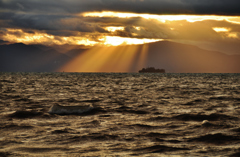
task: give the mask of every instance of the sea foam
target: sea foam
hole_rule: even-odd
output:
[[[50,114],[79,114],[87,112],[92,110],[93,108],[94,110],[94,107],[90,105],[88,106],[62,106],[58,104],[53,104],[55,105],[52,105],[49,111]]]

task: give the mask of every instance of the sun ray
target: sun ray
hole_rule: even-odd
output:
[[[145,67],[146,63],[147,57],[149,46],[148,44],[144,44],[143,46],[142,44],[141,50],[139,55],[138,68],[139,69],[141,69],[141,67]]]
[[[109,46],[111,47],[98,46],[91,48],[91,49],[84,52],[78,56],[70,62],[62,67],[57,71],[74,72],[72,71],[79,72],[130,72],[134,70],[136,71],[136,70],[145,66],[147,54],[148,46],[146,45],[132,45],[130,46],[127,45],[123,46]]]

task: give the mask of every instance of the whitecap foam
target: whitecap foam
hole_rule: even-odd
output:
[[[79,114],[87,112],[92,110],[93,108],[94,110],[94,107],[90,105],[88,106],[62,106],[57,104],[53,104],[55,105],[52,105],[49,111],[50,114]]]

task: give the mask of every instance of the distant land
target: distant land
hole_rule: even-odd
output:
[[[172,42],[165,41],[163,42],[158,42],[149,44],[149,51],[147,63],[147,66],[152,66],[158,68],[162,68],[166,70],[166,72],[195,73],[240,73],[240,55],[229,55],[215,51],[210,51],[199,48],[196,46],[189,45],[176,43]]]
[[[4,45],[0,45],[0,71],[5,72],[52,72],[57,71],[58,68],[67,62],[71,59],[70,57],[55,50],[49,47],[44,46],[40,45],[27,45],[20,43],[16,44]]]
[[[145,67],[153,67],[163,69],[165,69],[167,73],[240,73],[240,55],[229,55],[219,52],[215,51],[211,51],[202,49],[195,46],[166,41],[157,42],[148,44],[148,52],[145,57],[145,64],[141,68],[137,63],[137,58],[132,61],[131,66],[128,71],[120,70],[120,72],[136,72],[141,69]],[[89,49],[71,49],[64,53],[61,53],[54,48],[41,45],[26,45],[21,43],[17,43],[19,44],[0,45],[0,71],[3,72],[56,72],[64,66]],[[116,61],[118,65],[124,64],[124,60],[117,59],[118,55],[114,55],[112,60]],[[102,72],[119,72],[114,70],[114,65],[106,71],[103,70]],[[124,47],[129,49],[136,45],[130,45],[126,46],[119,46],[119,48]],[[108,63],[106,62],[104,66],[107,66]],[[140,53],[140,49],[136,54]],[[116,54],[118,53],[116,47]],[[80,70],[75,72],[81,72]],[[98,59],[101,61],[101,58]]]

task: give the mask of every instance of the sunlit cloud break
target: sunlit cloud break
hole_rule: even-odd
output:
[[[142,44],[154,42],[161,41],[164,39],[149,39],[145,38],[141,39],[135,38],[122,37],[116,36],[106,36],[98,40],[102,41],[100,45],[111,46],[127,45],[131,45]]]
[[[27,33],[20,29],[7,29],[7,33],[1,37],[6,41],[8,41],[13,43],[17,42],[18,44],[19,42],[27,44],[35,44],[56,45],[62,45],[66,44],[75,45],[94,46],[98,45],[103,46],[110,46],[129,45],[133,45],[149,43],[159,41],[162,39],[152,39],[142,38],[144,39],[126,37],[112,36],[99,36],[97,41],[94,41],[90,39],[87,35],[85,37],[77,36],[64,36],[56,37],[52,35],[50,35],[46,33],[37,32],[33,33]],[[113,29],[114,27],[111,28],[114,32],[115,29]]]
[[[229,38],[238,39],[238,32],[229,32],[232,30],[230,28],[222,27],[213,27],[213,30],[217,32],[218,33],[223,33]]]
[[[79,15],[86,17],[113,17],[124,18],[128,18],[139,17],[147,19],[155,19],[164,23],[167,21],[176,21],[185,20],[189,22],[193,22],[207,20],[215,20],[220,21],[225,20],[231,23],[233,23],[240,24],[240,16],[228,16],[210,15],[165,15],[147,14],[134,13],[118,12],[107,11],[104,11],[100,12],[90,12],[82,13]]]
[[[231,30],[229,28],[221,27],[213,27],[213,30],[217,32],[229,32]]]
[[[20,42],[26,44],[35,44],[54,45],[62,45],[66,44],[75,45],[81,45],[92,46],[98,43],[96,41],[92,41],[86,36],[87,37],[70,36],[66,36],[56,37],[52,35],[46,34],[48,33],[39,32],[29,33],[25,32],[21,29],[6,29],[7,31],[7,33],[2,36],[2,39],[13,43],[17,42],[18,43]]]
[[[113,26],[112,26],[105,27],[106,30],[110,32],[114,32],[118,30],[123,31],[124,29],[125,28],[121,26],[117,27]]]

